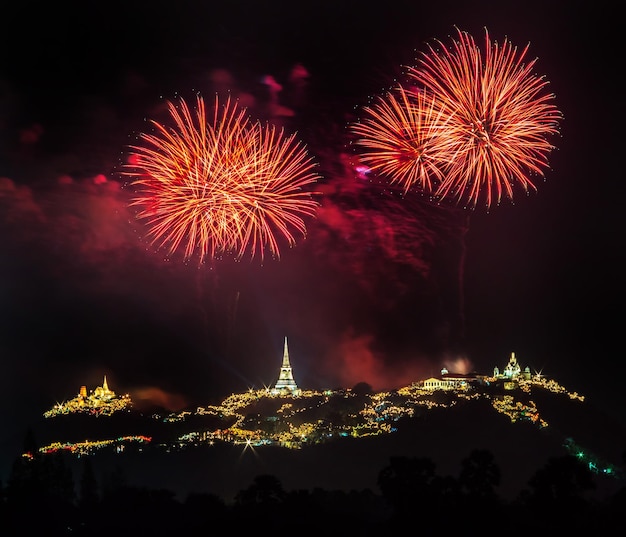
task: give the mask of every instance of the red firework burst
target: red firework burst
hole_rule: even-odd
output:
[[[489,208],[493,202],[500,203],[503,194],[512,199],[515,184],[527,192],[537,188],[529,177],[533,175],[542,176],[548,165],[548,156],[555,147],[548,141],[551,136],[557,134],[562,115],[553,103],[554,95],[545,91],[548,81],[532,73],[537,59],[525,63],[528,45],[521,52],[506,39],[501,45],[491,41],[485,29],[484,58],[479,47],[468,33],[458,30],[458,37],[449,49],[439,41],[422,55],[417,66],[408,69],[410,80],[432,95],[441,116],[446,118],[446,135],[449,140],[447,159],[449,163],[443,180],[437,187],[435,195],[441,199],[451,196],[461,203],[474,207],[481,201]]]
[[[459,37],[448,50],[439,40],[422,54],[417,65],[408,68],[406,85],[377,98],[373,105],[364,108],[365,118],[352,126],[363,162],[389,179],[391,183],[401,183],[406,192],[413,184],[440,200],[452,197],[459,204],[474,207],[481,202],[488,208],[505,196],[512,200],[516,185],[526,192],[536,188],[531,179],[533,175],[542,176],[554,147],[548,140],[557,133],[562,115],[553,103],[554,95],[546,92],[547,80],[532,73],[536,60],[524,63],[528,46],[520,52],[507,41],[501,45],[491,40],[485,31],[485,57],[470,35],[459,30]]]
[[[318,204],[305,188],[319,179],[314,170],[315,164],[303,144],[280,129],[249,120],[246,109],[229,100],[221,107],[216,96],[214,111],[208,116],[203,98],[197,97],[194,111],[182,98],[178,103],[168,102],[168,109],[174,123],[171,128],[152,120],[153,134],[139,134],[143,145],[130,146],[132,163],[127,174],[133,177],[131,184],[137,192],[130,205],[138,208],[137,218],[147,221],[151,243],[168,250],[169,255],[181,249],[186,260],[196,256],[202,261],[229,253],[239,260],[248,250],[252,258],[257,254],[263,259],[267,250],[275,258],[280,258],[279,237],[285,239],[289,246],[295,245],[297,235],[306,235],[305,217],[314,215]]]
[[[423,92],[416,90],[408,90],[399,85],[394,90],[376,98],[372,105],[364,107],[364,118],[351,126],[352,133],[357,136],[356,143],[362,150],[361,159],[369,168],[389,178],[392,183],[401,183],[405,192],[415,185],[427,192],[433,190],[433,181],[443,181],[443,168],[447,166],[446,155],[448,151],[449,139],[444,135],[447,121],[435,107],[436,102]]]

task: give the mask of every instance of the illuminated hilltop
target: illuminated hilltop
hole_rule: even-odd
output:
[[[475,408],[491,409],[507,417],[511,423],[527,422],[540,429],[547,429],[550,425],[540,409],[550,404],[549,393],[559,399],[565,398],[577,405],[584,403],[584,397],[539,374],[531,375],[529,368],[521,369],[514,352],[501,372],[496,366],[492,375],[458,374],[443,368],[440,375],[415,382],[399,389],[373,393],[365,383],[350,389],[317,391],[300,389],[294,380],[286,342],[278,381],[274,387],[229,395],[218,405],[209,405],[174,413],[143,416],[137,413],[125,415],[137,417],[135,433],[88,440],[83,442],[55,441],[39,449],[43,453],[65,451],[80,455],[93,453],[104,448],[113,448],[117,454],[129,448],[142,450],[154,448],[168,452],[223,443],[242,445],[243,449],[267,446],[298,449],[347,437],[359,438],[390,434],[397,431],[407,419],[418,418],[435,409],[447,409],[476,402]],[[87,395],[84,385],[76,398],[56,406],[43,415],[47,418],[72,414],[97,415],[112,415],[131,406],[130,396],[117,397],[108,387],[105,376],[103,385]],[[614,467],[591,458],[589,463],[603,473],[615,473]],[[582,457],[588,457],[569,437],[563,446]]]
[[[44,413],[44,417],[49,418],[60,415],[79,413],[84,413],[92,415],[111,415],[116,412],[123,410],[128,410],[132,405],[131,397],[127,394],[118,397],[115,392],[108,387],[107,379],[105,374],[102,386],[97,387],[88,393],[85,385],[81,386],[80,390],[77,396],[70,400],[58,403],[51,409]]]

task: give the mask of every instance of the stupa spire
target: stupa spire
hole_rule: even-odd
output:
[[[277,393],[288,391],[292,393],[300,392],[293,377],[292,369],[289,357],[287,337],[285,337],[284,344],[283,358],[279,376],[273,391]]]
[[[287,337],[285,337],[284,342],[283,360],[282,365],[281,367],[291,369],[291,365],[290,365],[288,348]]]

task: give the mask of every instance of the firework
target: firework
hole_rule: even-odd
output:
[[[459,30],[459,38],[447,49],[439,40],[419,57],[418,65],[407,68],[406,82],[375,100],[373,105],[364,108],[364,118],[351,126],[363,162],[393,183],[401,184],[406,192],[414,185],[439,200],[454,198],[457,203],[473,207],[482,202],[488,208],[505,196],[512,200],[515,186],[526,192],[536,188],[531,176],[542,176],[548,165],[548,157],[554,148],[548,139],[557,133],[562,115],[553,103],[554,95],[546,92],[547,80],[532,73],[537,59],[525,63],[528,46],[520,51],[507,40],[501,45],[491,41],[485,30],[485,57],[470,35]]]
[[[209,115],[202,96],[198,96],[193,111],[183,99],[168,102],[168,109],[173,122],[171,128],[152,120],[153,133],[142,133],[139,138],[142,143],[131,147],[132,165],[127,168],[137,195],[131,201],[131,206],[138,208],[137,217],[148,224],[151,243],[168,250],[169,255],[180,250],[186,260],[196,256],[202,261],[229,253],[239,260],[248,252],[263,259],[267,251],[275,258],[280,258],[279,240],[284,239],[290,247],[296,244],[296,236],[306,236],[305,217],[314,216],[318,204],[306,188],[318,180],[314,163],[303,144],[281,129],[250,120],[245,109],[229,98],[221,107],[216,96],[213,112]]]
[[[447,121],[435,107],[435,101],[424,92],[417,90],[409,90],[399,85],[381,97],[377,97],[372,105],[364,108],[364,118],[353,125],[351,131],[357,136],[355,144],[362,149],[361,159],[370,169],[388,177],[391,183],[399,183],[407,191],[414,185],[427,192],[433,190],[433,181],[443,181],[443,169],[447,164],[449,140],[445,135],[445,130]]]
[[[525,62],[528,46],[520,51],[506,39],[501,45],[490,40],[489,33],[485,30],[484,58],[474,39],[466,32],[458,30],[458,37],[448,50],[439,40],[422,55],[416,67],[409,68],[408,73],[411,82],[433,96],[435,107],[446,120],[446,135],[448,139],[445,175],[435,192],[438,198],[454,197],[460,203],[476,206],[480,201],[488,207],[493,203],[499,203],[504,195],[512,200],[514,185],[525,191],[536,188],[530,176],[543,176],[543,171],[548,165],[548,157],[554,147],[549,141],[550,137],[558,133],[558,124],[563,117],[553,103],[554,95],[545,91],[548,81],[532,73],[537,59]]]

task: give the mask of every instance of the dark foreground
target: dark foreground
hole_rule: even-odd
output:
[[[71,535],[166,536],[190,533],[201,535],[242,535],[255,530],[270,528],[292,529],[302,535],[389,535],[412,527],[411,534],[456,533],[471,535],[526,535],[530,532],[578,535],[605,534],[621,520],[626,504],[626,486],[623,475],[604,476],[563,448],[562,437],[550,427],[541,431],[529,423],[512,423],[504,417],[468,410],[429,412],[424,419],[405,422],[396,433],[383,437],[356,439],[348,438],[322,445],[293,450],[270,446],[256,447],[226,444],[167,453],[149,450],[119,455],[108,453],[79,457],[60,452],[32,458],[17,456],[7,480],[2,483],[0,509],[0,536]],[[607,432],[607,444],[617,451],[624,448],[621,436]],[[26,439],[25,451],[37,453],[34,437]]]
[[[208,535],[242,535],[261,528],[297,528],[300,535],[387,535],[408,527],[425,536],[445,529],[467,535],[500,535],[504,526],[508,535],[522,535],[535,531],[574,535],[603,534],[620,521],[626,504],[626,489],[621,483],[612,494],[599,498],[593,495],[600,479],[570,454],[549,458],[533,475],[519,495],[512,499],[504,499],[498,491],[503,476],[490,450],[474,449],[461,461],[457,475],[440,475],[432,458],[403,456],[393,457],[377,471],[377,488],[345,491],[320,488],[286,490],[279,478],[271,474],[259,474],[229,502],[215,494],[206,492],[190,493],[181,499],[170,489],[130,485],[121,466],[98,481],[92,457],[84,457],[75,483],[72,470],[62,456],[17,461],[7,485],[3,487],[0,508],[0,534],[6,536],[56,535],[122,536],[141,535],[164,536],[189,534]]]

